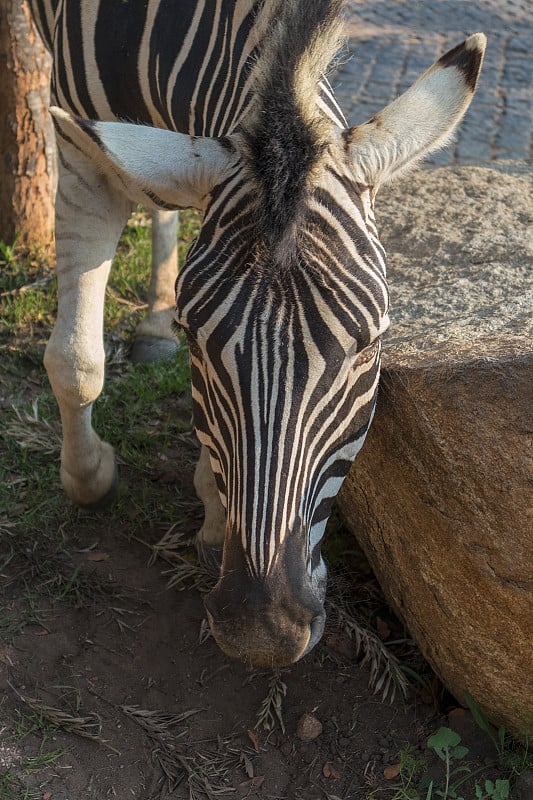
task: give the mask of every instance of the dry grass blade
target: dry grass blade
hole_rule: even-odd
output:
[[[101,737],[101,719],[96,713],[92,712],[84,716],[74,716],[55,707],[48,705],[38,698],[33,698],[23,695],[9,683],[13,690],[26,705],[47,721],[67,732],[94,741],[119,755],[119,752]]]
[[[374,631],[370,629],[360,617],[352,603],[344,597],[341,590],[337,589],[328,596],[327,604],[330,618],[336,619],[337,623],[351,639],[355,642],[357,655],[362,655],[361,665],[368,665],[370,669],[369,687],[376,693],[381,692],[383,701],[389,697],[393,702],[397,689],[406,697],[409,683],[401,668],[400,662]]]
[[[208,620],[205,618],[201,621],[198,640],[198,644],[202,645],[212,637],[212,635]]]
[[[226,795],[235,791],[227,782],[229,773],[242,766],[243,752],[229,749],[223,750],[210,750],[197,753],[193,763],[195,767],[189,776],[189,800],[199,800]]]
[[[123,705],[119,707],[122,712],[133,719],[139,725],[145,729],[151,736],[163,738],[170,735],[176,738],[176,732],[172,733],[172,729],[180,725],[186,720],[195,714],[199,713],[200,709],[192,709],[177,715],[175,714],[170,714],[160,711],[153,711],[142,709],[137,706],[129,706]],[[189,729],[185,728],[177,735],[182,737]]]
[[[287,686],[282,679],[280,670],[275,670],[269,680],[269,687],[267,695],[263,701],[257,713],[255,729],[260,727],[268,731],[273,730],[277,723],[279,724],[283,733],[285,733],[285,729],[282,712],[282,704],[287,691]]]
[[[34,452],[41,452],[47,455],[53,455],[59,452],[61,447],[61,439],[59,423],[51,423],[39,417],[38,398],[32,402],[32,413],[25,412],[13,407],[16,418],[10,421],[5,428],[5,435],[9,438],[14,439],[21,448]]]
[[[168,587],[183,590],[193,588],[197,589],[200,593],[205,594],[211,590],[215,584],[218,576],[212,567],[199,561],[194,538],[184,534],[177,529],[179,523],[175,523],[153,547],[151,563],[159,556],[170,564],[171,568],[162,574],[168,576]]]
[[[159,765],[165,777],[167,790],[172,793],[183,780],[187,780],[190,800],[203,800],[223,795],[233,791],[227,784],[227,777],[229,770],[239,765],[240,753],[214,751],[196,752],[191,756],[182,748],[178,749],[178,741],[190,731],[184,722],[200,710],[195,709],[176,715],[142,709],[137,706],[119,706],[122,712],[144,729],[148,735],[152,745],[152,757]]]
[[[54,279],[54,272],[37,280],[30,284],[27,284],[11,290],[0,292],[0,298],[19,296],[29,291],[42,288],[48,285]],[[0,263],[5,264],[6,262],[2,260]]]
[[[191,716],[198,713],[197,709],[187,711],[180,715],[174,715],[159,711],[153,711],[142,709],[137,706],[124,706],[119,706],[121,711],[143,729],[148,735],[152,744],[152,757],[159,765],[166,779],[168,789],[171,793],[189,775],[190,769],[189,758],[176,748],[176,741],[188,732],[188,727],[184,726],[181,731],[176,729]]]
[[[6,534],[7,535],[13,535],[16,527],[16,523],[11,520],[6,516],[0,516],[0,535]]]

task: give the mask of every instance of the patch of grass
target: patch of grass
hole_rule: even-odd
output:
[[[442,727],[427,739],[427,755],[415,756],[410,745],[399,752],[399,776],[401,783],[395,790],[391,800],[465,800],[465,792],[467,797],[474,797],[478,800],[510,800],[513,780],[524,771],[533,769],[533,757],[528,748],[507,737],[504,730],[500,728],[497,740],[494,736],[494,731],[476,705],[476,721],[482,720],[482,729],[490,735],[497,749],[492,763],[478,766],[469,759],[469,750],[464,745],[459,734],[447,727]],[[439,759],[440,768],[428,772],[428,758],[432,755]]]
[[[3,363],[0,378],[0,404],[3,422],[0,433],[0,574],[6,586],[19,583],[17,613],[6,611],[0,622],[0,634],[7,642],[27,623],[39,620],[41,605],[62,603],[81,605],[95,590],[87,587],[88,576],[78,571],[67,551],[69,531],[97,521],[101,524],[103,516],[74,507],[63,492],[59,479],[60,422],[58,410],[42,364],[44,346],[51,329],[57,305],[56,283],[47,260],[13,250],[4,249],[4,263],[0,277],[0,357]],[[96,431],[115,446],[122,479],[116,503],[106,512],[105,522],[121,532],[126,526],[130,537],[145,538],[147,528],[168,527],[178,519],[186,519],[191,510],[180,511],[180,490],[171,486],[172,469],[191,472],[192,459],[197,447],[181,437],[192,428],[190,401],[185,399],[190,383],[187,349],[182,341],[173,362],[133,366],[127,361],[128,340],[143,313],[150,268],[150,227],[147,213],[137,212],[123,234],[111,275],[105,315],[105,335],[107,347],[107,376],[104,391],[95,404],[93,418]],[[181,214],[180,259],[197,231],[198,216],[192,212]],[[26,608],[21,609],[23,595]]]
[[[8,266],[14,261],[16,257],[16,253],[17,243],[21,235],[21,232],[18,232],[14,238],[13,242],[10,244],[0,240],[0,265]]]
[[[38,792],[34,790],[24,787],[22,780],[13,768],[4,769],[0,768],[0,800],[40,800],[42,797],[42,792]]]
[[[369,686],[376,693],[381,693],[383,701],[389,697],[392,703],[397,690],[405,697],[409,687],[409,680],[398,657],[370,626],[358,608],[356,597],[342,576],[337,574],[330,581],[326,603],[329,621],[337,626],[355,643],[356,655],[361,655],[360,665],[368,665],[370,669]]]
[[[14,690],[20,699],[34,713],[28,717],[22,716],[21,721],[16,728],[16,733],[20,737],[36,734],[42,738],[41,744],[40,755],[45,744],[59,729],[80,737],[88,739],[116,752],[101,735],[102,725],[100,717],[95,713],[91,712],[84,715],[70,713],[49,704],[40,699],[23,695],[15,689]],[[28,718],[31,724],[29,728],[24,727]]]

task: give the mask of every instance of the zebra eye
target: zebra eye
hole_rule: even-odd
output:
[[[372,360],[378,355],[381,348],[381,340],[378,338],[370,345],[359,352],[355,357],[353,362],[353,366],[359,366],[366,363],[370,362]]]

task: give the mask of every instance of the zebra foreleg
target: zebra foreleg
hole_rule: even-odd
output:
[[[135,341],[132,350],[131,357],[134,362],[151,362],[161,359],[171,358],[177,351],[177,342],[173,335],[171,325],[175,307],[175,284],[178,266],[177,243],[177,234],[179,214],[175,211],[156,210],[152,212],[152,275],[148,293],[148,312],[137,328]]]
[[[204,505],[205,515],[204,522],[197,536],[197,545],[199,554],[203,561],[220,566],[222,559],[222,553],[225,534],[226,520],[225,511],[220,499],[207,448],[202,446],[200,457],[196,467],[194,478],[194,484],[197,495]]]
[[[122,193],[112,188],[104,177],[96,172],[85,158],[71,145],[62,141],[59,150],[59,181],[56,202],[56,239],[58,286],[58,310],[57,321],[45,352],[45,366],[60,409],[63,431],[63,441],[61,453],[61,479],[66,492],[73,501],[82,506],[95,506],[109,501],[117,483],[114,449],[98,437],[91,425],[92,402],[100,395],[104,379],[103,312],[106,284],[111,264],[120,235],[131,211],[131,204]]]

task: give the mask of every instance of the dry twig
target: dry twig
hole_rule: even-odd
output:
[[[177,529],[179,523],[175,523],[153,547],[150,563],[154,562],[157,557],[161,557],[170,564],[171,568],[162,574],[169,576],[168,587],[180,590],[195,588],[204,595],[211,590],[219,577],[211,565],[200,562],[193,537],[184,534]]]
[[[84,716],[74,716],[59,709],[48,705],[43,701],[39,699],[26,696],[22,694],[11,684],[9,684],[11,688],[26,705],[49,722],[66,731],[75,735],[94,741],[110,750],[120,756],[120,752],[110,745],[106,740],[101,737],[101,732],[102,726],[100,717],[96,713],[92,712]]]
[[[402,669],[399,661],[386,645],[361,617],[354,604],[350,599],[350,592],[342,590],[342,580],[331,587],[327,600],[327,605],[330,619],[336,620],[338,625],[355,643],[357,656],[362,654],[361,665],[368,665],[370,669],[369,687],[376,693],[381,692],[383,701],[389,697],[392,703],[398,688],[405,698],[408,689],[409,683]]]
[[[283,719],[282,708],[283,699],[286,695],[287,687],[281,676],[281,671],[276,669],[273,673],[269,680],[269,687],[267,695],[263,701],[257,713],[255,729],[260,727],[268,731],[273,730],[278,722],[283,733],[285,733],[285,728]]]

